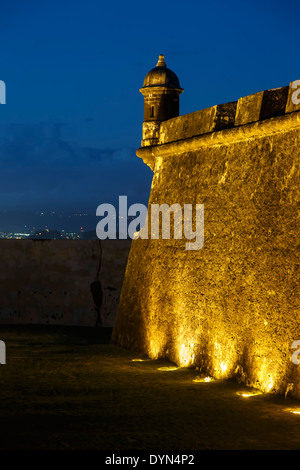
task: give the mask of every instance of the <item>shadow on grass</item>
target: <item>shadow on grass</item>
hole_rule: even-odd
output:
[[[35,338],[49,337],[50,336],[54,338],[57,342],[66,344],[70,343],[74,344],[83,342],[87,344],[109,344],[111,339],[112,332],[112,328],[108,327],[72,326],[74,325],[54,325],[18,324],[12,325],[0,325],[0,340],[7,336],[12,337],[28,337],[31,341]]]

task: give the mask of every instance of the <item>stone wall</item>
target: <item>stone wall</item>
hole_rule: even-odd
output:
[[[97,318],[97,313],[90,286],[97,276],[100,258],[100,240],[0,240],[0,260],[2,268],[0,272],[0,323],[30,323],[84,325],[95,326]],[[99,277],[102,286],[103,296],[101,311],[103,326],[113,326],[131,241],[123,240],[105,240],[101,242],[102,248],[102,259]]]
[[[247,384],[268,392],[284,393],[288,388],[294,396],[300,397],[300,367],[291,361],[292,341],[300,339],[299,264],[299,217],[300,107],[291,103],[292,84],[288,87],[263,92],[243,98],[237,102],[165,121],[160,127],[160,145],[138,149],[137,153],[154,172],[149,204],[204,204],[204,247],[197,251],[185,250],[186,239],[155,240],[150,238],[133,240],[112,337],[113,343],[157,358],[166,357],[179,365],[198,367],[203,373],[219,378],[235,377]]]

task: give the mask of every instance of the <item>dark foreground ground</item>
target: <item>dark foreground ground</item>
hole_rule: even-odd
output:
[[[172,365],[164,361],[135,361],[139,356],[110,345],[111,329],[49,326],[0,326],[0,339],[6,342],[6,365],[0,365],[1,388],[0,393],[0,450],[105,450],[109,451],[128,450],[175,450],[270,449],[300,449],[300,439],[299,435],[300,415],[290,411],[300,409],[300,402],[287,398],[261,394],[248,397],[239,395],[246,388],[230,381],[194,382],[197,372],[190,369],[158,370]]]

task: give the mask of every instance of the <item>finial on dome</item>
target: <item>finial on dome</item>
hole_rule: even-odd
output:
[[[157,63],[156,67],[166,67],[166,64],[164,59],[164,55],[162,54],[160,54],[159,57],[159,59]]]

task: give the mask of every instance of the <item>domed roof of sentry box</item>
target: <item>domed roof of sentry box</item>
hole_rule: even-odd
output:
[[[164,55],[159,55],[159,59],[157,63],[156,67],[149,71],[144,79],[143,88],[150,87],[155,87],[160,86],[164,87],[177,89],[181,89],[178,77],[175,73],[166,67],[166,63],[164,59]]]

